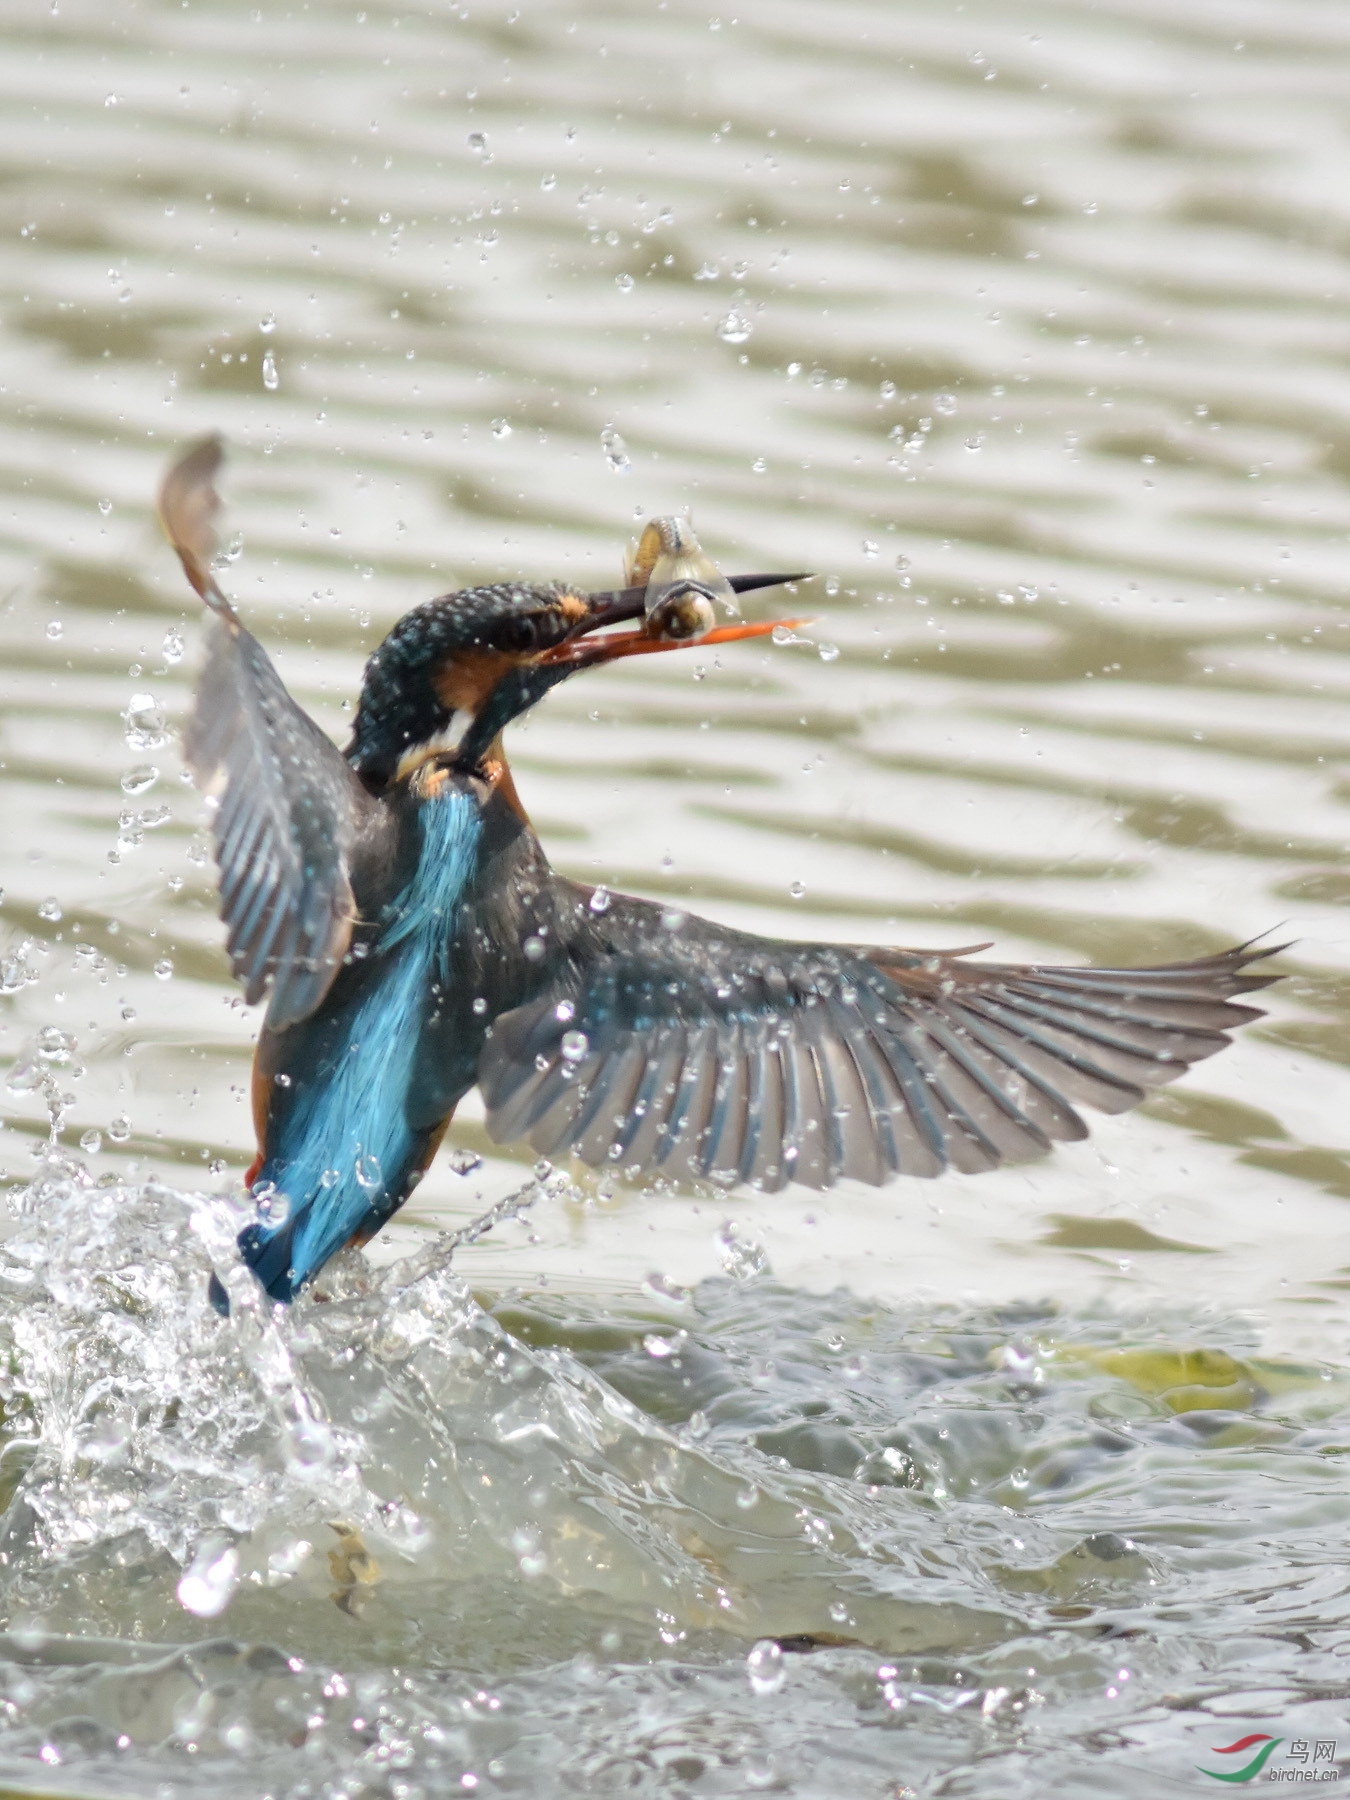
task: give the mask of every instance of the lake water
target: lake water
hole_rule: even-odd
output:
[[[1350,13],[1330,0],[1047,0],[744,0],[722,16],[684,0],[339,5],[0,3],[0,1043],[7,1212],[0,1235],[0,1785],[12,1793],[418,1800],[453,1795],[1152,1796],[1196,1792],[1248,1734],[1278,1738],[1267,1772],[1350,1770],[1350,1314],[1350,600]],[[1294,941],[1267,1017],[1165,1095],[1029,1168],[819,1195],[602,1194],[490,1146],[469,1101],[437,1166],[397,1224],[286,1317],[209,1311],[203,1283],[252,1148],[245,1096],[255,1022],[228,981],[199,804],[174,747],[199,652],[201,617],[152,521],[156,480],[182,443],[216,428],[230,440],[227,586],[304,704],[341,737],[364,657],[404,609],[450,587],[513,575],[611,585],[643,516],[686,509],[723,567],[817,569],[803,641],[627,663],[564,687],[510,739],[518,784],[556,866],[772,933],[942,947],[994,939],[1005,958],[1173,960],[1270,931]],[[520,1214],[453,1258],[437,1235],[519,1191]],[[66,1097],[60,1154],[45,1149],[50,1096]]]

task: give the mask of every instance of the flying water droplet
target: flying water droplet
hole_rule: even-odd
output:
[[[130,1139],[132,1132],[131,1123],[127,1115],[121,1114],[109,1122],[107,1133],[109,1139],[116,1143],[124,1143]]]
[[[448,1159],[449,1166],[453,1173],[462,1177],[466,1177],[483,1167],[484,1160],[481,1155],[467,1148],[460,1148],[452,1151]]]
[[[283,1225],[290,1216],[292,1210],[290,1197],[271,1182],[262,1182],[254,1189],[252,1194],[257,1222],[262,1226],[272,1229]]]
[[[276,391],[279,386],[279,375],[274,354],[270,348],[264,352],[261,365],[261,370],[264,387],[269,391]]]
[[[156,978],[166,981],[172,978],[174,971],[173,961],[169,958],[162,958],[153,965],[153,972]]]
[[[138,795],[149,790],[159,778],[160,772],[154,765],[143,764],[135,766],[123,774],[120,781],[120,786],[123,792],[129,795]]]
[[[634,277],[626,272],[620,274],[616,277],[615,284],[621,293],[631,293],[635,285]]]
[[[611,894],[605,886],[601,885],[596,887],[588,903],[590,911],[596,914],[602,914],[608,911],[611,903]]]
[[[56,1026],[45,1026],[37,1034],[37,1053],[46,1062],[60,1066],[68,1065],[78,1045],[74,1035]]]
[[[203,1545],[185,1570],[177,1586],[177,1596],[184,1609],[201,1618],[216,1618],[226,1609],[238,1584],[239,1568],[239,1554],[235,1547],[216,1538]]]
[[[602,451],[612,472],[620,475],[628,473],[631,467],[631,461],[625,440],[612,424],[607,424],[602,430],[600,438]]]
[[[20,1059],[12,1067],[6,1079],[7,1090],[16,1097],[26,1095],[35,1091],[43,1085],[44,1073],[37,1061],[30,1059]]]
[[[382,1172],[379,1160],[373,1153],[366,1153],[357,1158],[355,1165],[355,1174],[358,1184],[369,1191],[381,1186]]]
[[[275,315],[271,313],[267,313],[260,321],[259,326],[259,331],[266,335],[270,334],[275,330],[276,322]]]
[[[161,748],[169,739],[163,716],[153,696],[147,693],[136,693],[131,696],[126,710],[122,715],[125,722],[125,741],[132,750],[147,751]]]
[[[758,1696],[767,1696],[777,1692],[784,1684],[786,1673],[782,1648],[777,1642],[771,1639],[762,1639],[754,1644],[746,1658],[746,1672],[752,1691]]]
[[[91,1128],[83,1132],[79,1140],[81,1148],[89,1154],[94,1154],[101,1150],[102,1144],[102,1133],[96,1129]]]
[[[589,1039],[583,1031],[573,1030],[563,1034],[560,1044],[561,1055],[566,1062],[574,1064],[580,1061],[588,1054],[590,1047]]]
[[[468,134],[467,143],[471,151],[481,157],[482,161],[485,167],[492,159],[488,146],[487,135],[480,131],[473,131]]]
[[[739,1233],[734,1222],[728,1221],[716,1234],[714,1242],[724,1272],[734,1280],[747,1281],[765,1273],[769,1266],[767,1254],[758,1242]]]
[[[509,422],[504,418],[496,418],[491,423],[491,431],[494,438],[501,440],[512,435],[512,428]]]
[[[48,640],[57,641],[62,637],[64,628],[61,620],[51,620],[45,628],[45,634]]]
[[[37,908],[38,917],[45,921],[54,923],[60,921],[63,916],[63,909],[56,898],[51,897],[42,901]]]
[[[747,317],[733,306],[718,322],[716,329],[718,338],[727,343],[737,345],[744,343],[751,337],[753,327]]]

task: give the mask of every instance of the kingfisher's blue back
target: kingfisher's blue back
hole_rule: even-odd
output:
[[[407,878],[380,912],[374,937],[364,942],[321,1019],[297,1028],[302,1050],[270,1077],[282,1090],[274,1099],[264,1159],[252,1188],[259,1216],[240,1236],[240,1249],[270,1295],[286,1301],[344,1244],[369,1237],[404,1200],[435,1147],[437,1122],[419,1118],[413,1091],[429,1054],[427,1038],[445,1036],[446,998],[454,983],[457,931],[483,839],[483,811],[472,789],[444,782],[438,792],[408,808]],[[470,1081],[476,1045],[466,1061]]]

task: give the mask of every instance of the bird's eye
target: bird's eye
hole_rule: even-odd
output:
[[[501,636],[501,647],[509,651],[523,652],[535,648],[538,640],[538,628],[536,619],[532,615],[524,614],[504,621]]]

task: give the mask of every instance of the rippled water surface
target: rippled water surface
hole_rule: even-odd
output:
[[[1334,1747],[1318,1766],[1348,1771],[1350,944],[1350,14],[1333,0],[741,2],[720,18],[686,0],[347,7],[0,2],[0,1042],[7,1211],[0,1234],[0,1781],[17,1793],[272,1796],[1139,1796],[1193,1792],[1249,1732]],[[610,585],[641,516],[686,509],[727,568],[815,567],[805,641],[624,664],[564,688],[513,737],[517,782],[557,866],[774,932],[1115,962],[1185,956],[1271,930],[1295,941],[1266,1019],[1164,1096],[1028,1169],[819,1195],[599,1194],[490,1148],[469,1102],[439,1163],[397,1226],[282,1319],[260,1313],[245,1282],[227,1323],[203,1299],[251,1144],[245,1096],[254,1026],[228,982],[201,823],[171,735],[189,699],[201,625],[149,510],[166,458],[205,429],[230,438],[228,584],[300,699],[339,736],[365,654],[406,607],[455,585],[512,574]],[[438,1232],[519,1191],[519,1214],[453,1259]],[[60,1151],[45,1150],[48,1101],[64,1109]]]

